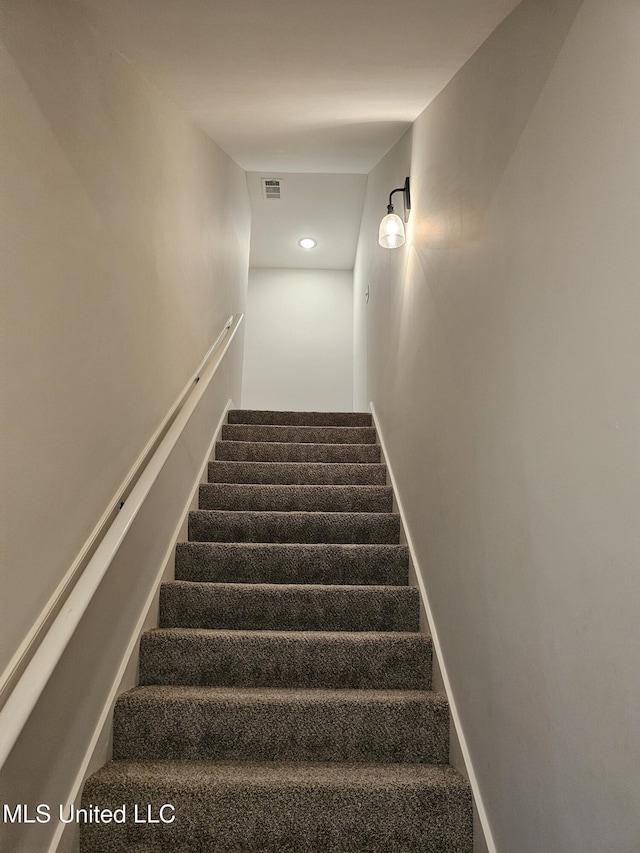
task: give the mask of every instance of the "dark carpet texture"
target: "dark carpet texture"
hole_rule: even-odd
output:
[[[208,479],[210,483],[286,484],[309,485],[373,485],[384,486],[386,482],[386,465],[376,464],[309,462],[303,465],[296,462],[248,462],[215,460],[211,462],[208,469]]]
[[[140,644],[139,686],[118,698],[114,711],[113,760],[86,780],[81,806],[123,810],[124,822],[81,822],[81,853],[472,853],[472,797],[468,783],[448,765],[449,709],[445,696],[431,691],[431,639],[419,630],[419,593],[409,585],[408,549],[400,543],[400,525],[369,413],[231,411],[209,468],[209,483],[200,488],[199,509],[189,514],[189,541],[176,545],[175,580],[161,585],[158,628],[143,633]]]
[[[389,486],[347,485],[319,485],[225,484],[209,483],[200,487],[199,498],[200,509],[220,510],[276,511],[333,512],[371,512],[390,513],[392,509],[392,490]]]
[[[394,631],[417,632],[419,627],[419,594],[417,588],[384,586],[205,583],[183,581],[162,584],[160,596],[160,627],[215,628],[257,630],[315,631]]]
[[[229,441],[216,441],[215,459],[226,461],[267,462],[328,463],[366,464],[380,462],[380,447],[374,444],[335,444],[271,442]]]
[[[371,545],[290,543],[225,543],[184,542],[176,546],[176,579],[209,582],[285,583],[407,585],[409,576],[408,549],[405,545],[375,544]]]
[[[399,537],[399,515],[389,513],[303,512],[194,510],[189,515],[189,539],[199,541],[261,542],[288,543],[343,543],[372,544],[376,543],[397,544]]]

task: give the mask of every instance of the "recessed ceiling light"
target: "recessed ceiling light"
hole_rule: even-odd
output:
[[[298,241],[300,246],[305,249],[311,249],[317,246],[317,241],[309,237],[305,237]]]

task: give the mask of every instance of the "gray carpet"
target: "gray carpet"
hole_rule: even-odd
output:
[[[372,419],[370,414],[366,412],[303,412],[260,410],[244,410],[239,409],[228,411],[228,424],[235,424],[305,426],[335,426],[372,427]]]
[[[216,443],[215,455],[217,460],[230,461],[267,462],[298,462],[367,464],[380,462],[380,447],[374,444],[325,444],[306,442],[273,442],[221,440]]]
[[[311,761],[405,763],[446,763],[448,755],[448,706],[442,695],[427,691],[306,688],[219,688],[157,685],[137,688],[119,698],[114,711],[114,759],[119,760],[140,760]]]
[[[419,628],[419,594],[417,588],[388,586],[228,583],[180,582],[162,584],[160,596],[160,627],[214,628],[248,630],[313,631],[392,631],[417,632]]]
[[[392,509],[392,490],[389,486],[349,485],[302,485],[209,483],[200,487],[199,496],[199,508],[207,510],[269,511],[340,512],[371,512],[390,513]]]
[[[88,823],[81,826],[81,853],[422,853],[472,853],[471,793],[467,782],[448,765],[449,710],[445,697],[431,691],[431,640],[419,631],[419,595],[408,583],[408,551],[399,541],[400,525],[368,413],[303,413],[231,410],[209,470],[209,483],[200,489],[199,509],[189,515],[189,541],[176,547],[176,580],[161,587],[159,628],[143,633],[140,645],[140,686],[118,698],[114,712],[114,759],[86,781],[82,805],[125,809],[125,823]],[[173,823],[150,823],[165,803],[176,809],[163,812]]]
[[[152,804],[152,814],[158,815],[161,805],[170,804],[175,808],[175,823],[165,826],[128,823],[106,827],[88,823],[81,832],[82,853],[150,853],[155,850],[176,853],[346,853],[470,853],[472,846],[470,822],[471,806],[469,788],[462,778],[446,765],[290,762],[137,762],[121,761],[106,766],[88,781],[85,792],[87,803],[126,803],[128,819],[136,804]]]
[[[309,485],[375,485],[384,486],[386,482],[386,466],[382,464],[307,462],[303,466],[296,462],[248,462],[215,460],[209,464],[208,477],[210,483],[288,484]]]
[[[300,543],[222,543],[184,542],[176,546],[176,579],[207,582],[288,583],[406,585],[409,577],[408,548],[404,545],[375,544],[371,545]]]
[[[431,644],[429,638],[417,633],[381,632],[277,631],[223,630],[174,628],[153,630],[142,636],[140,647],[140,684],[184,684],[221,686],[428,689],[431,677]]]
[[[189,539],[197,541],[266,542],[283,543],[349,543],[368,544],[378,543],[397,544],[399,539],[399,515],[390,513],[302,512],[197,510],[190,513],[189,522]]]
[[[375,430],[371,427],[350,427],[266,425],[240,424],[227,424],[222,427],[222,441],[268,442],[314,443],[319,444],[374,444],[376,440]]]

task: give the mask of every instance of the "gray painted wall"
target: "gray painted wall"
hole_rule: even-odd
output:
[[[357,405],[372,399],[380,417],[443,646],[443,655],[499,852],[510,853],[635,853],[640,847],[640,606],[638,512],[640,505],[639,287],[640,161],[640,5],[634,0],[524,0],[370,175],[356,268],[355,296]],[[394,252],[377,247],[377,229],[390,189],[401,184],[411,174],[414,204],[406,246]],[[368,283],[372,294],[368,306],[362,297]]]
[[[4,432],[3,471],[5,559],[17,583],[8,582],[2,594],[2,668],[29,628],[137,457],[173,403],[231,313],[245,310],[250,216],[244,172],[138,74],[126,60],[96,38],[64,1],[23,0],[7,5],[3,18],[3,142],[8,168],[2,170],[3,249],[2,342]]]
[[[2,249],[2,588],[0,596],[0,669],[4,669],[111,500],[121,482],[214,341],[229,314],[244,311],[248,270],[250,212],[244,172],[84,24],[79,13],[61,0],[21,0],[3,7],[3,49],[0,55],[3,88]],[[66,804],[96,735],[98,739],[91,767],[109,756],[109,725],[101,732],[102,713],[155,579],[165,566],[174,534],[199,476],[211,435],[230,396],[239,402],[242,354],[242,326],[224,365],[138,518],[0,776],[1,802]],[[37,853],[47,850],[58,824],[1,826],[0,849]],[[134,682],[136,666],[135,654],[122,683],[123,690]]]
[[[281,269],[251,268],[249,279],[243,373],[242,405],[246,408],[292,410],[350,411],[352,407],[353,387],[353,273],[349,270],[319,269]]]

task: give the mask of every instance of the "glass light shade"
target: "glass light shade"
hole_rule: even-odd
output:
[[[382,219],[379,230],[379,245],[385,248],[400,248],[405,242],[405,232],[404,225],[401,218],[396,213],[389,213]]]

